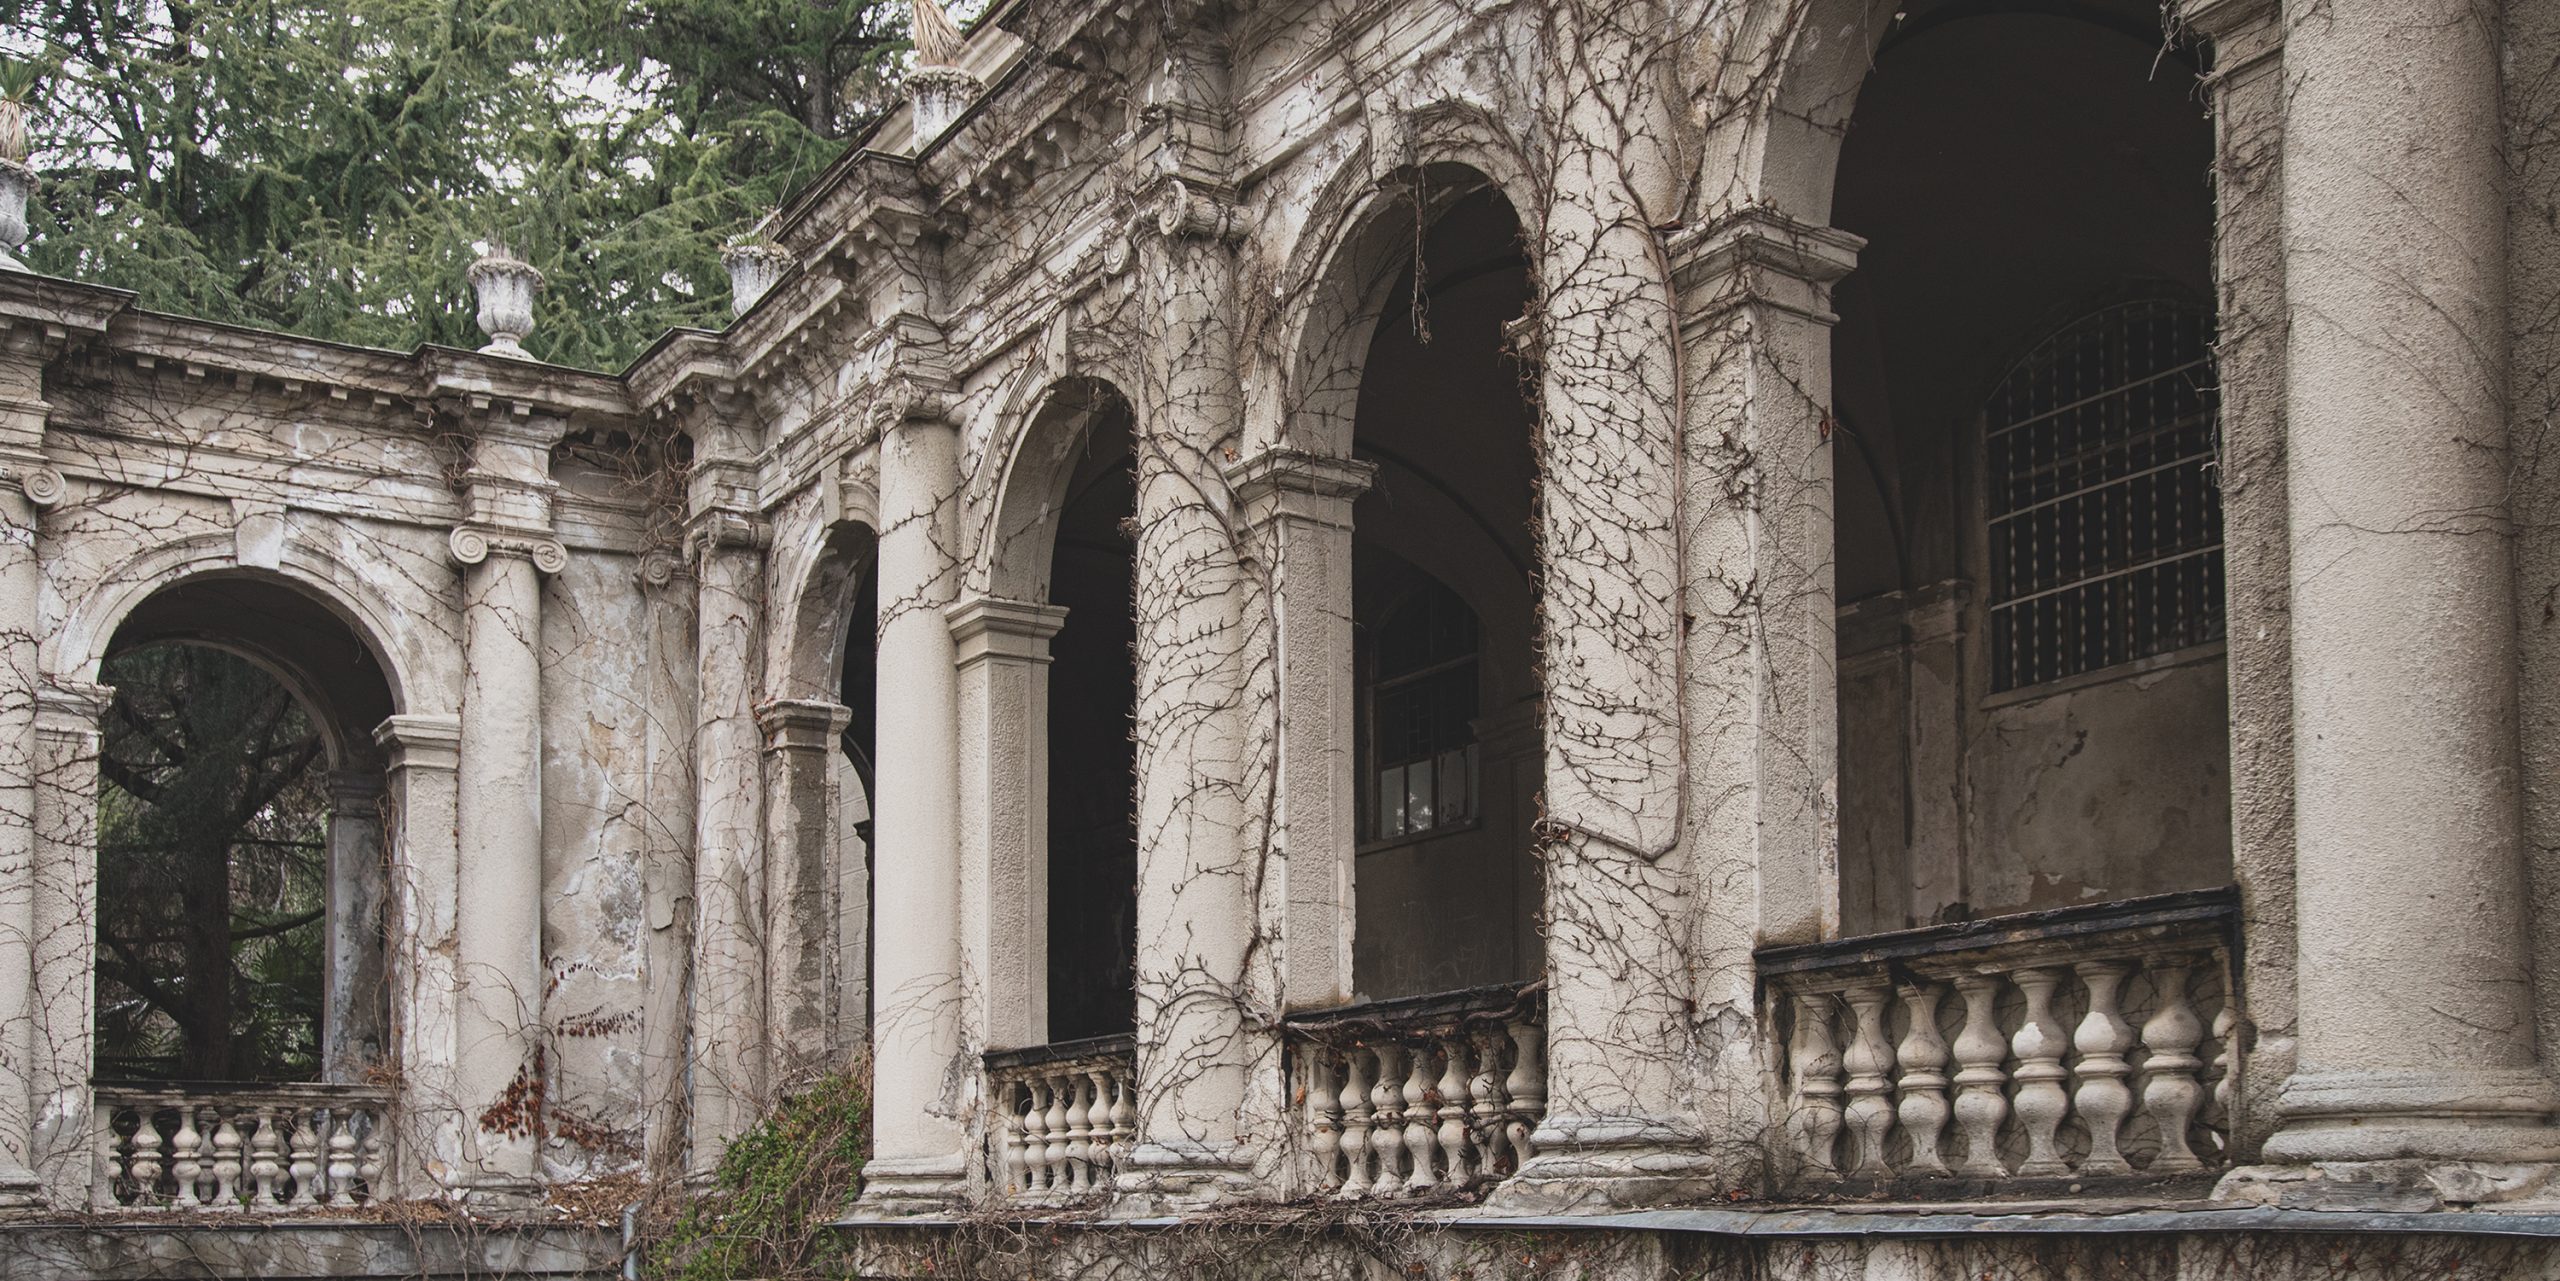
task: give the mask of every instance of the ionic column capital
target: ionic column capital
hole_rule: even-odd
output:
[[[493,555],[525,558],[540,572],[552,575],[565,571],[568,561],[566,549],[558,540],[542,532],[471,524],[457,525],[449,534],[448,547],[454,560],[466,566],[480,564]]]
[[[18,456],[0,456],[0,485],[18,489],[30,503],[40,508],[49,507],[59,502],[65,491],[65,479],[60,471],[43,462],[40,457]]]
[[[754,707],[754,716],[765,738],[767,752],[830,750],[849,726],[852,714],[849,708],[831,701],[781,699],[768,701]]]
[[[759,553],[769,547],[771,539],[770,524],[751,513],[733,509],[717,508],[704,511],[695,516],[687,531],[688,561],[698,568],[709,557],[722,553]]]

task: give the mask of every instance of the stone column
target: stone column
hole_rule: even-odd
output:
[[[48,678],[38,696],[34,769],[36,860],[30,920],[33,981],[31,1146],[37,1179],[55,1205],[80,1206],[90,1185],[95,1138],[90,1092],[93,1045],[94,953],[99,906],[96,895],[97,809],[103,719],[111,705],[113,689],[100,685]]]
[[[373,734],[387,762],[386,789],[391,811],[389,957],[395,1055],[402,1088],[395,1109],[402,1166],[393,1181],[404,1193],[439,1190],[417,1186],[411,1171],[459,1169],[465,1159],[465,1137],[477,1119],[457,1090],[459,1001],[456,936],[461,899],[457,843],[461,721],[454,715],[406,714],[387,718]]]
[[[464,1107],[476,1113],[472,1154],[459,1180],[478,1199],[512,1200],[532,1196],[536,1165],[535,1123],[545,1065],[541,1062],[543,968],[541,935],[542,841],[540,620],[542,591],[535,550],[486,546],[468,528],[455,532],[455,555],[465,563],[463,595],[464,670],[457,793],[459,883],[464,893],[454,929],[458,956],[457,1094]],[[550,569],[565,568],[565,553],[550,543]]]
[[[767,860],[765,939],[768,1071],[776,1092],[787,1092],[841,1066],[832,1060],[830,1029],[833,974],[836,838],[833,765],[852,712],[841,705],[827,701],[780,700],[756,709],[765,737]]]
[[[37,553],[39,510],[60,495],[61,479],[32,447],[42,430],[44,408],[38,405],[0,405],[9,426],[0,427],[0,468],[0,1207],[31,1204],[40,1196],[31,1144],[35,1081],[30,1070],[35,1049],[34,918],[37,870],[36,797],[36,713],[41,680],[38,663],[41,569]]]
[[[1280,1119],[1278,1043],[1263,1015],[1275,994],[1269,949],[1259,945],[1268,834],[1262,824],[1273,716],[1265,606],[1228,519],[1218,453],[1241,427],[1231,205],[1175,182],[1160,187],[1157,232],[1139,249],[1139,291],[1153,326],[1142,342],[1140,385],[1132,391],[1137,447],[1136,644],[1136,1060],[1139,1138],[1119,1180],[1123,1189],[1175,1206],[1259,1191],[1250,1173],[1260,1145],[1276,1143]]]
[[[362,1081],[368,1066],[385,1061],[385,937],[383,914],[384,864],[384,782],[377,772],[349,772],[329,779],[330,812],[327,833],[327,899],[322,1062],[325,1080]]]
[[[455,1086],[458,1102],[473,1116],[465,1162],[454,1179],[469,1199],[500,1203],[528,1201],[535,1193],[539,1112],[546,1067],[542,1060],[543,948],[541,577],[566,569],[566,551],[550,534],[548,452],[558,425],[490,417],[480,419],[465,474],[464,503],[469,518],[449,538],[452,557],[462,565],[463,676],[457,792],[457,872],[462,896],[454,929],[459,989]]]
[[[1066,619],[1063,607],[980,597],[961,602],[948,612],[958,670],[959,775],[958,780],[961,901],[977,1038],[985,1049],[1009,1049],[1048,1042],[1048,703],[1050,643]]]
[[[1374,478],[1375,464],[1274,447],[1229,465],[1226,476],[1254,536],[1255,553],[1269,573],[1279,709],[1273,843],[1280,886],[1280,997],[1286,1009],[1311,1010],[1346,1004],[1353,999],[1354,863],[1358,829],[1355,747],[1359,734],[1357,695],[1349,656],[1353,651],[1353,507]]]
[[[692,1169],[710,1170],[730,1142],[752,1124],[769,1097],[765,976],[765,870],[761,731],[754,715],[761,649],[765,528],[738,508],[710,508],[697,518],[691,536],[697,586],[693,972]]]
[[[2265,1154],[2278,1160],[2545,1160],[2560,1157],[2559,1098],[2537,1065],[2518,789],[2516,619],[2508,487],[2505,217],[2497,12],[2462,0],[2332,0],[2287,11],[2284,183],[2294,726],[2299,1050]]]
[[[957,711],[954,645],[946,611],[956,596],[957,441],[955,427],[926,405],[889,422],[881,440],[876,810],[873,1073],[874,1156],[866,1168],[866,1200],[885,1209],[944,1204],[964,1191],[967,1142],[955,1088],[978,1075],[965,1057],[957,797]]]

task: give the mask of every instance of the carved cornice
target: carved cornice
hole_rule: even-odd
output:
[[[548,574],[558,574],[566,569],[568,561],[566,549],[558,540],[544,533],[470,524],[453,527],[448,540],[449,552],[456,561],[466,566],[480,564],[492,556],[519,557],[529,560],[538,571]]]

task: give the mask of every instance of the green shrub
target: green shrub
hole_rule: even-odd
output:
[[[731,1144],[719,1165],[710,1189],[686,1203],[649,1253],[646,1276],[673,1281],[790,1281],[821,1276],[831,1247],[824,1227],[847,1209],[858,1189],[869,1124],[867,1081],[861,1073],[830,1076],[789,1100]]]

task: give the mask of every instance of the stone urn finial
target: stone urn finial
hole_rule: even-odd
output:
[[[495,242],[488,253],[470,265],[467,277],[478,295],[477,323],[493,340],[480,352],[528,359],[520,340],[533,328],[533,299],[544,283],[539,271],[514,256],[502,242]]]
[[[741,316],[754,307],[793,264],[791,255],[779,247],[759,240],[751,240],[724,247],[721,257],[732,285],[732,316]]]
[[[936,0],[912,0],[912,38],[917,62],[903,84],[913,103],[913,131],[919,151],[955,122],[984,88],[980,78],[958,66],[966,42],[962,34]]]

